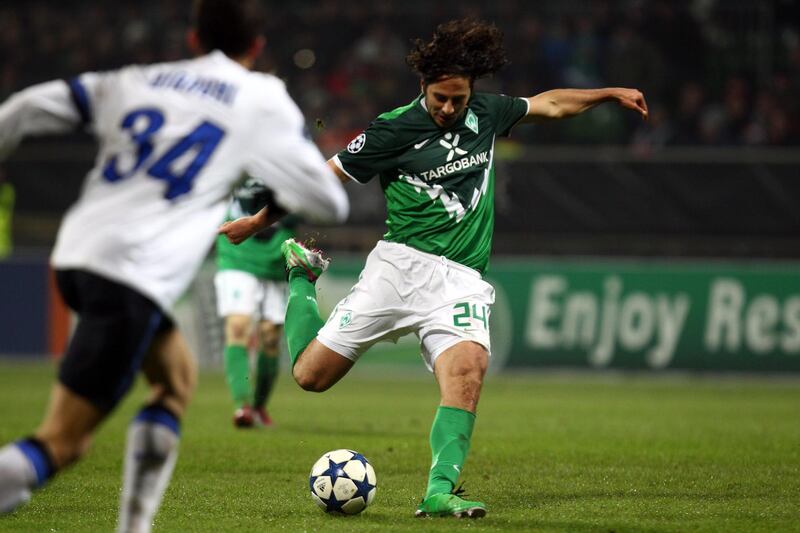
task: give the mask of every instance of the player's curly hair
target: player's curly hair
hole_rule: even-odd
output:
[[[406,58],[407,63],[421,78],[426,85],[446,76],[464,76],[472,82],[477,79],[494,74],[507,63],[506,53],[502,43],[504,34],[493,24],[470,18],[448,21],[437,27],[429,43],[417,38],[413,43],[413,49]]]

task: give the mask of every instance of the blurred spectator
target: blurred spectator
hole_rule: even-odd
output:
[[[701,139],[700,131],[700,127],[705,96],[704,88],[697,82],[690,81],[684,84],[680,89],[677,107],[673,113],[673,117],[675,125],[675,135],[672,140],[673,143],[679,145],[691,145],[699,143]]]
[[[609,123],[598,108],[583,120],[608,127],[601,137],[587,135],[587,123],[579,121],[520,136],[518,140],[542,143],[631,143],[638,147],[668,144],[753,145],[791,145],[800,143],[800,2],[789,0],[589,0],[553,1],[497,0],[491,3],[466,0],[348,2],[344,0],[299,0],[270,4],[268,53],[259,66],[282,75],[309,117],[320,119],[325,127],[318,129],[326,145],[338,146],[378,113],[401,105],[409,85],[417,83],[403,63],[412,38],[429,36],[438,22],[469,14],[493,21],[505,32],[510,65],[482,87],[524,97],[557,86],[589,87],[617,84],[642,88],[654,113],[650,125],[637,122]],[[29,84],[60,76],[68,77],[91,67],[114,68],[127,63],[174,59],[184,54],[184,33],[188,25],[181,2],[162,0],[123,0],[113,3],[88,1],[14,0],[0,3],[0,99]],[[71,23],[80,12],[80,24]]]

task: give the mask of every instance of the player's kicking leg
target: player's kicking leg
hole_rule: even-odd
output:
[[[330,260],[323,257],[321,251],[307,247],[291,238],[283,243],[281,248],[286,262],[289,282],[289,296],[286,314],[285,329],[289,353],[292,361],[294,378],[303,389],[315,392],[321,392],[329,388],[343,377],[352,367],[354,363],[337,352],[320,343],[316,338],[318,332],[324,324],[317,307],[315,282],[328,267]]]
[[[486,506],[482,502],[466,500],[454,489],[469,450],[475,418],[475,414],[484,375],[488,366],[488,353],[484,347],[474,342],[465,341],[456,344],[442,353],[435,361],[434,372],[440,388],[441,402],[432,426],[430,436],[432,463],[426,495],[416,512],[416,516],[448,516],[476,518],[486,516]]]

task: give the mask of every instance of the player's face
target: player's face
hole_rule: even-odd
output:
[[[458,119],[464,111],[471,96],[471,84],[468,78],[460,76],[443,77],[435,82],[422,85],[426,106],[431,117],[439,127],[444,128],[452,126]]]

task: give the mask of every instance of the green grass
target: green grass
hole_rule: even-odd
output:
[[[221,374],[205,373],[185,424],[178,465],[155,524],[155,532],[372,531],[709,531],[800,531],[800,379],[566,374],[491,376],[484,390],[470,456],[463,473],[468,494],[488,503],[489,515],[481,520],[413,519],[413,509],[423,493],[430,457],[426,438],[438,398],[432,376],[405,372],[394,378],[391,369],[373,366],[349,377],[321,396],[303,392],[283,374],[271,408],[278,425],[269,431],[235,431],[230,424],[231,409]],[[15,514],[0,519],[0,531],[110,531],[114,528],[120,483],[121,453],[126,425],[144,395],[141,384],[98,433],[93,451],[78,465],[62,474]],[[307,476],[312,463],[324,452],[341,446],[356,449],[371,459],[378,476],[377,501],[360,516],[334,517],[321,513],[309,498]],[[43,365],[0,364],[0,441],[8,441],[31,431],[41,416],[53,370]]]

